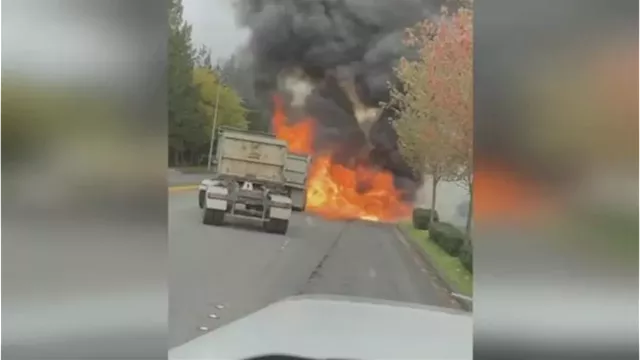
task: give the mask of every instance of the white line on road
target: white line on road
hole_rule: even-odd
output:
[[[290,240],[291,239],[287,237],[285,241],[281,247],[281,251],[282,249],[283,251],[288,244]]]
[[[422,263],[421,259],[419,259],[416,255],[412,255],[412,257],[416,265],[420,268],[422,268]]]
[[[473,302],[473,300],[472,298],[461,294],[455,293],[452,292],[451,295],[452,296],[456,298],[464,300],[469,302]]]
[[[403,235],[396,229],[394,229],[394,233],[395,232],[397,236],[401,241],[404,245],[405,246],[409,249],[410,249],[409,245],[406,241]]]
[[[312,217],[308,216],[306,216],[306,223],[310,226],[314,226],[314,222]]]
[[[423,262],[421,258],[418,257],[407,242],[404,236],[398,229],[394,229],[394,231],[399,239],[409,251],[410,255],[415,263],[421,271],[421,272],[426,273],[427,271],[423,266]]]

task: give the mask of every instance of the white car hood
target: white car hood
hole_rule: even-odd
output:
[[[472,319],[469,314],[447,309],[402,303],[334,296],[304,296],[286,299],[170,350],[168,359],[244,359],[259,356],[280,354],[322,359],[472,359]]]

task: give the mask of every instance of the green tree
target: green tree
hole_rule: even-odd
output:
[[[220,79],[220,75],[216,72],[203,67],[196,67],[193,72],[193,84],[199,88],[199,101],[198,108],[207,120],[205,130],[210,131],[215,113],[216,99],[219,91],[217,123],[216,127],[221,126],[229,126],[242,129],[247,129],[246,111],[241,98],[231,87],[225,85]]]
[[[219,65],[222,76],[227,84],[235,90],[242,99],[244,105],[247,110],[247,119],[249,129],[257,131],[268,132],[271,120],[270,102],[265,103],[261,103],[256,95],[254,87],[255,80],[253,66],[250,54],[246,53],[249,49],[244,49],[239,52],[232,55]]]
[[[221,80],[220,74],[205,67],[196,67],[193,71],[193,83],[199,90],[198,110],[202,123],[198,146],[201,154],[207,154],[212,128],[215,116],[216,102],[218,107],[218,112],[216,120],[216,128],[223,126],[228,126],[246,130],[248,126],[247,117],[247,112],[239,95],[231,87],[225,86]],[[218,91],[220,91],[218,100]]]
[[[432,208],[435,208],[436,184],[443,179],[459,180],[472,192],[472,101],[473,97],[472,76],[472,33],[473,13],[469,8],[461,7],[450,17],[445,10],[437,22],[426,20],[408,30],[405,44],[417,50],[420,55],[416,61],[401,60],[396,70],[396,74],[403,86],[402,90],[391,89],[392,103],[398,108],[399,118],[395,125],[399,138],[398,143],[402,155],[415,171],[429,174],[433,177],[432,200]],[[467,233],[471,230],[471,204],[468,214]]]
[[[198,90],[193,83],[193,72],[195,53],[191,40],[191,27],[183,18],[183,8],[181,0],[172,0],[169,15],[169,26],[170,30],[168,48],[169,63],[168,70],[168,127],[170,164],[177,165],[183,164],[185,160],[185,154],[197,139],[193,139],[201,126],[198,122]]]
[[[199,67],[207,68],[208,69],[213,70],[213,67],[211,59],[211,53],[210,49],[203,45],[198,49],[196,57],[196,66]]]
[[[246,112],[242,100],[235,90],[230,87],[225,85],[220,79],[220,74],[206,68],[199,67],[194,69],[194,84],[200,89],[199,108],[205,114],[207,119],[213,119],[216,102],[217,92],[220,91],[218,106],[218,111],[217,126],[231,126],[236,128],[245,129],[247,128]],[[207,121],[208,130],[211,130],[212,122]]]

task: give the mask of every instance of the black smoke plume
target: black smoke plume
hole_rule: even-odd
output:
[[[420,181],[402,159],[395,144],[397,139],[392,124],[394,112],[386,108],[365,131],[358,123],[353,103],[341,85],[345,80],[353,85],[356,96],[364,106],[375,107],[389,100],[389,83],[394,83],[393,68],[402,56],[411,58],[414,54],[401,43],[405,29],[426,18],[436,17],[446,0],[395,0],[391,1],[359,0],[242,0],[236,3],[240,24],[252,30],[248,47],[253,59],[256,94],[267,101],[277,89],[283,73],[292,70],[302,71],[305,79],[315,85],[313,90],[306,98],[304,111],[316,119],[320,127],[316,144],[317,148],[331,147],[337,158],[347,163],[361,156],[363,149],[367,149],[368,161],[393,172],[398,186],[405,190],[411,199]]]

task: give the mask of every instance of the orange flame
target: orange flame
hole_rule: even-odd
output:
[[[312,119],[305,119],[292,125],[288,125],[288,119],[285,113],[283,103],[280,97],[274,96],[274,100],[275,110],[272,119],[273,127],[277,138],[282,139],[287,141],[289,149],[291,152],[303,154],[313,154],[313,144],[314,124]]]
[[[313,160],[309,173],[307,187],[307,210],[327,218],[336,219],[361,219],[375,221],[394,221],[409,216],[411,212],[411,206],[401,200],[401,192],[396,189],[393,183],[393,175],[389,172],[376,169],[370,166],[359,165],[352,169],[334,162],[330,154],[316,154],[313,144],[315,125],[314,118],[307,118],[300,121],[295,124],[289,125],[281,98],[274,96],[274,102],[275,108],[272,120],[274,132],[278,138],[286,140],[289,146],[289,151],[313,155]]]

